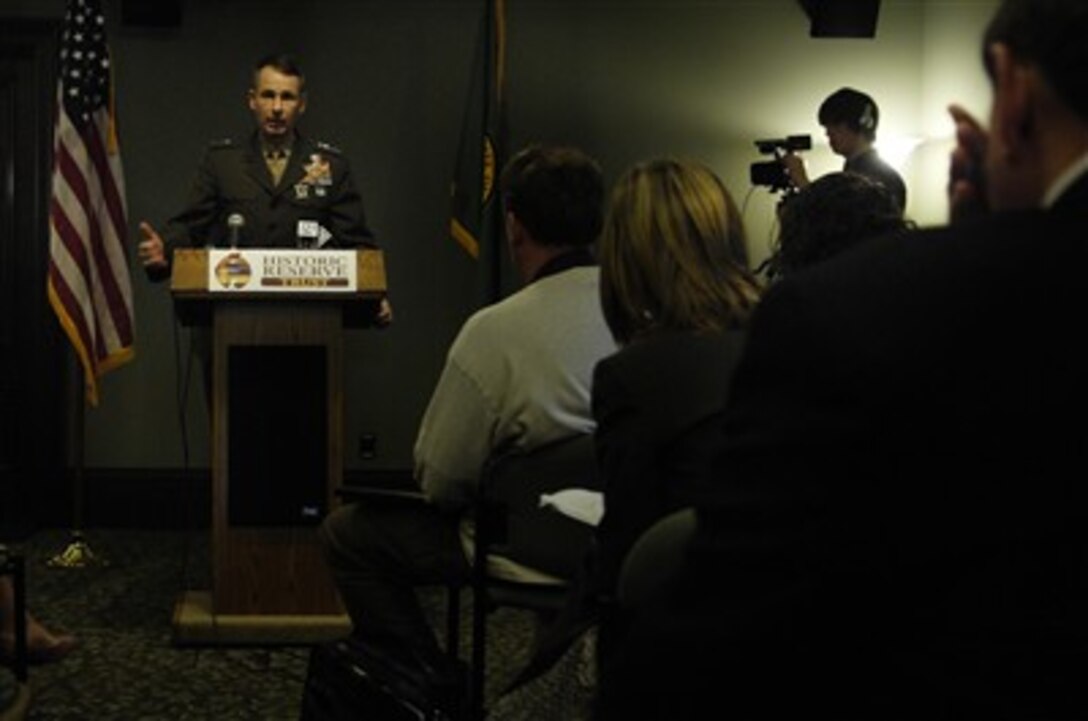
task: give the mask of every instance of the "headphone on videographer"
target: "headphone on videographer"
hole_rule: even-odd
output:
[[[818,112],[818,119],[821,125],[845,124],[850,129],[861,134],[871,142],[875,139],[879,118],[879,110],[874,100],[866,94],[852,88],[844,87],[829,95],[821,105]]]

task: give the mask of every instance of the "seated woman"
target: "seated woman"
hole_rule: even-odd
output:
[[[895,198],[885,186],[867,177],[853,173],[835,172],[820,177],[784,202],[779,213],[780,228],[774,252],[764,265],[769,278],[774,279],[827,260],[868,239],[908,229],[912,224],[905,220]]]
[[[522,681],[545,670],[586,629],[600,621],[599,652],[606,654],[612,624],[608,613],[623,559],[640,534],[664,515],[693,503],[721,440],[720,418],[729,393],[730,379],[741,353],[744,329],[760,294],[759,285],[746,268],[745,238],[740,213],[726,188],[711,170],[699,164],[672,160],[657,160],[634,167],[623,176],[614,189],[599,248],[602,306],[606,320],[621,350],[596,364],[592,393],[598,461],[605,489],[604,512],[582,579],[557,623],[546,633]]]
[[[652,645],[656,637],[648,639],[645,628],[657,629],[658,617],[665,613],[667,596],[662,589],[673,591],[682,565],[690,559],[687,543],[696,524],[697,513],[692,508],[656,523],[632,545],[617,583],[620,589],[620,604],[611,638],[603,638],[608,626],[602,621],[602,641],[610,642],[603,650],[595,718],[687,718],[690,711],[671,690],[658,695],[630,693],[644,677],[656,679],[657,657],[676,659],[675,649]],[[901,232],[910,227],[888,189],[866,177],[850,173],[832,173],[821,177],[782,203],[779,213],[780,228],[773,253],[764,266],[774,280],[829,262],[858,245],[885,235]],[[689,593],[720,592],[722,580],[704,585],[685,576],[683,590]],[[730,488],[729,465],[717,465],[716,488]],[[731,609],[744,606],[745,589],[737,587]],[[772,577],[782,570],[770,565],[750,571]],[[756,557],[761,540],[750,534],[743,538],[756,546],[750,552]],[[729,679],[722,675],[723,698],[729,696]],[[746,610],[758,618],[762,608],[755,605]],[[763,367],[759,372],[774,373],[777,369]],[[661,637],[672,637],[672,626]],[[693,643],[699,647],[703,637],[697,637]],[[637,676],[647,668],[653,669],[644,676]],[[648,698],[657,706],[647,708]],[[703,509],[707,503],[691,504]],[[773,528],[773,520],[763,521]],[[670,675],[662,668],[662,677]]]
[[[77,641],[74,636],[51,632],[28,612],[26,614],[27,632],[27,660],[31,663],[45,663],[60,660],[76,647]],[[14,589],[10,578],[4,576],[0,581],[0,663],[12,663],[15,653]]]

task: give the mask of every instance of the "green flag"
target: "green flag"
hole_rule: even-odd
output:
[[[498,175],[506,155],[503,92],[505,64],[505,0],[484,0],[484,9],[460,137],[455,171],[451,187],[451,202],[450,235],[469,255],[482,263],[487,279],[485,292],[489,300],[496,300],[499,293],[500,240],[502,231],[502,207],[497,195]]]

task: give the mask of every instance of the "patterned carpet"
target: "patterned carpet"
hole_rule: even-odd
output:
[[[204,719],[262,721],[297,720],[309,655],[308,647],[181,648],[171,645],[171,616],[175,600],[183,589],[207,588],[208,565],[207,532],[88,531],[87,546],[109,565],[77,569],[48,567],[47,561],[62,552],[71,540],[67,531],[42,531],[16,547],[27,557],[28,605],[49,626],[70,631],[78,636],[82,645],[61,663],[30,669],[31,704],[26,718],[32,721],[174,721]],[[588,717],[593,685],[590,658],[592,638],[572,650],[547,676],[502,699],[490,699],[491,719],[576,720]],[[488,647],[488,688],[493,692],[516,674],[526,659],[534,626],[531,613],[501,608],[490,616]],[[440,591],[422,595],[439,628],[444,605]],[[0,671],[0,710],[13,691],[12,679],[6,669]],[[464,654],[470,648],[468,616],[462,621]],[[471,605],[467,593],[461,606],[467,612]]]

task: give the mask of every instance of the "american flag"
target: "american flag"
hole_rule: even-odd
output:
[[[106,40],[105,20],[99,0],[68,0],[60,47],[57,114],[54,132],[54,157],[50,214],[50,253],[47,284],[50,302],[83,367],[87,402],[97,406],[99,376],[134,357],[134,316],[126,243],[126,206],[123,175],[114,121],[110,58]]]

